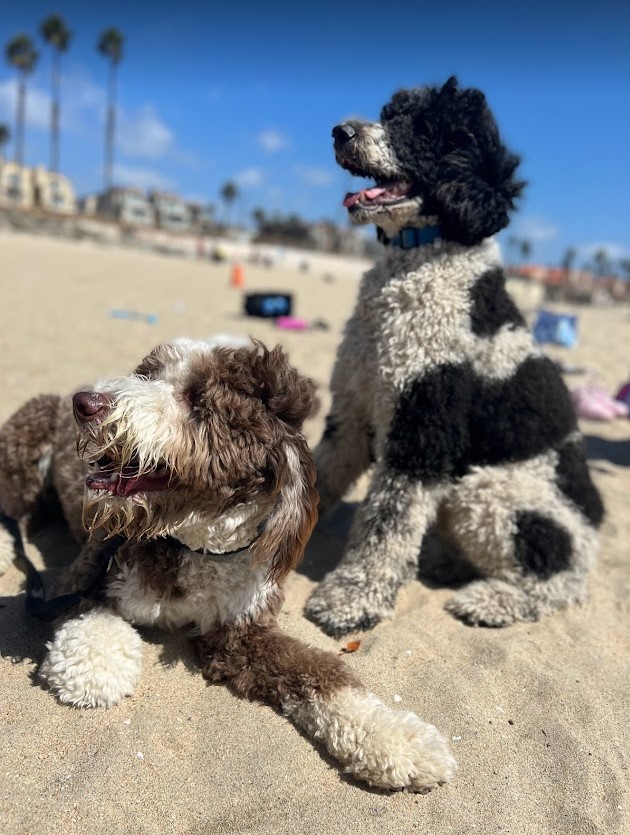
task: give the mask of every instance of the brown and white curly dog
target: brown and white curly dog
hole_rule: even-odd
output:
[[[278,629],[276,618],[283,599],[281,582],[300,559],[316,518],[315,470],[301,427],[311,408],[313,383],[297,374],[279,348],[212,348],[206,344],[184,340],[158,347],[128,376],[104,381],[69,400],[47,394],[27,402],[0,430],[0,509],[23,528],[40,501],[55,493],[71,528],[84,547],[57,587],[57,595],[77,594],[74,607],[60,618],[39,673],[62,702],[84,707],[113,706],[132,693],[140,676],[142,642],[133,625],[156,625],[170,629],[193,626],[202,672],[211,681],[226,681],[237,694],[272,704],[345,766],[346,771],[374,786],[423,790],[452,779],[456,767],[443,735],[412,713],[390,709],[364,687],[352,671],[336,656],[304,645]],[[7,533],[0,541],[0,559],[7,568],[12,544]],[[121,541],[108,566],[102,555],[111,551],[111,536]],[[79,428],[77,457],[75,420]]]

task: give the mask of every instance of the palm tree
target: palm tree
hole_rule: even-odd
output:
[[[43,21],[40,27],[40,33],[45,42],[51,46],[53,51],[52,60],[51,93],[51,132],[50,171],[59,172],[59,126],[60,104],[60,54],[68,50],[72,34],[61,17],[55,14],[50,16]]]
[[[4,148],[8,142],[10,138],[10,130],[6,124],[0,123],[0,162],[4,161]]]
[[[231,181],[228,181],[222,186],[220,194],[225,206],[225,219],[227,223],[231,208],[235,201],[239,195],[238,189],[235,183]]]
[[[124,40],[122,33],[117,28],[109,28],[102,33],[99,39],[97,47],[99,52],[109,60],[108,104],[106,122],[104,177],[104,184],[106,189],[110,188],[112,184],[115,125],[116,89],[116,69],[122,58],[122,51]]]
[[[571,246],[567,248],[567,249],[564,255],[562,263],[563,268],[568,272],[572,271],[578,253],[575,247]]]
[[[593,261],[595,269],[595,272],[598,277],[602,277],[608,274],[611,270],[611,265],[608,253],[603,247],[594,252],[593,257]]]
[[[5,53],[8,63],[18,71],[18,90],[16,115],[15,148],[14,158],[16,163],[23,164],[25,114],[27,77],[34,68],[39,56],[30,37],[25,34],[19,34],[8,42]]]
[[[522,239],[520,242],[520,248],[521,256],[524,261],[527,261],[531,255],[532,251],[532,243],[527,239]]]

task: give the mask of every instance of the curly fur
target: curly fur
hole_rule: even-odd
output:
[[[445,239],[468,245],[476,244],[506,227],[516,199],[521,193],[525,183],[514,177],[520,158],[506,149],[500,139],[496,123],[482,92],[475,89],[460,89],[452,76],[442,87],[399,91],[382,110],[381,121],[403,173],[416,186],[423,203],[423,213],[438,216]]]
[[[358,510],[342,562],[321,584],[307,604],[307,615],[333,635],[368,628],[392,613],[399,587],[416,573],[422,540],[429,526],[438,521],[445,538],[463,552],[479,579],[461,590],[447,608],[470,623],[500,626],[519,620],[530,620],[584,598],[585,576],[594,563],[597,546],[595,530],[604,515],[601,499],[590,477],[568,392],[555,366],[541,354],[507,290],[497,248],[490,236],[504,228],[524,183],[515,178],[518,158],[506,149],[481,91],[460,89],[453,77],[443,87],[401,91],[383,109],[380,123],[350,121],[333,129],[337,162],[355,174],[374,177],[376,186],[345,198],[353,222],[376,224],[385,249],[382,260],[363,277],[355,310],[345,329],[331,380],[333,403],[322,440],[315,453],[322,510],[331,506],[374,463],[368,495]],[[438,226],[441,238],[430,244],[403,249],[391,242],[404,227]]]
[[[82,514],[92,536],[79,529],[83,550],[58,583],[57,594],[82,592],[82,601],[59,622],[39,673],[61,702],[81,707],[112,707],[133,693],[141,672],[142,642],[134,625],[154,625],[169,629],[193,627],[202,674],[211,681],[224,681],[242,697],[263,700],[282,711],[341,762],[349,773],[373,786],[425,790],[453,778],[456,767],[444,736],[414,715],[393,711],[381,704],[337,656],[307,646],[279,630],[276,620],[283,598],[280,584],[301,557],[316,518],[315,466],[300,429],[312,406],[313,384],[290,366],[280,348],[215,348],[185,340],[157,347],[129,376],[102,381],[70,400],[49,395],[31,400],[0,429],[0,510],[25,527],[39,504],[54,496],[74,530]],[[103,558],[103,536],[123,533],[125,537],[101,582],[93,582]],[[0,539],[2,561],[8,565],[6,539]],[[79,430],[76,453],[73,411]]]

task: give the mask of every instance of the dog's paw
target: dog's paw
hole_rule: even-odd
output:
[[[45,680],[61,702],[80,707],[111,707],[133,692],[141,671],[142,643],[140,637],[133,627],[113,612],[105,609],[97,609],[67,621],[57,631],[53,641],[47,644],[48,653],[39,670],[40,677]]]
[[[294,711],[293,718],[315,738],[323,742],[330,753],[344,764],[346,772],[374,787],[392,790],[406,789],[417,792],[424,792],[452,780],[457,770],[457,764],[449,749],[446,738],[433,726],[425,722],[414,713],[389,708],[373,694],[352,688],[346,688],[331,698],[303,706]]]
[[[392,613],[393,605],[385,599],[380,597],[378,584],[369,590],[365,585],[367,578],[360,572],[350,570],[338,569],[328,574],[308,600],[305,609],[305,616],[318,625],[328,634],[334,637],[340,637],[350,632],[368,630]]]
[[[539,619],[539,612],[535,601],[529,597],[525,590],[505,581],[496,579],[474,581],[466,586],[446,603],[445,609],[468,624],[493,627],[502,627],[518,621],[531,622]]]

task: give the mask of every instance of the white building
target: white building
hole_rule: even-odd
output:
[[[98,196],[96,210],[97,214],[114,219],[125,225],[143,227],[153,226],[155,222],[155,213],[153,208],[142,191],[134,188],[126,188],[114,187]]]
[[[33,182],[30,169],[13,162],[0,160],[0,206],[26,210],[31,209],[35,206]]]
[[[77,211],[77,203],[72,183],[64,174],[51,172],[40,166],[32,170],[34,199],[37,206],[45,211],[69,215],[74,215]]]
[[[155,211],[157,225],[164,230],[180,232],[187,232],[191,230],[192,226],[192,213],[186,201],[176,195],[158,192],[151,192],[150,199]]]

